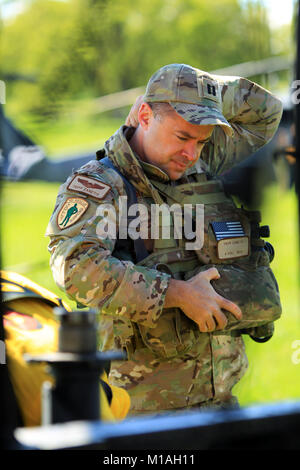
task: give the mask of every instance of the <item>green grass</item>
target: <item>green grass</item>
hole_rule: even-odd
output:
[[[300,320],[299,299],[297,201],[293,191],[284,191],[277,186],[268,189],[263,208],[263,224],[269,224],[271,228],[271,236],[270,241],[275,247],[276,256],[271,266],[277,278],[281,293],[283,311],[282,318],[276,322],[275,336],[266,344],[258,344],[245,336],[246,347],[249,360],[249,369],[234,391],[243,405],[262,403],[300,398],[300,364],[292,363],[292,355],[295,351],[292,347],[293,341],[300,340]],[[43,236],[54,206],[59,184],[28,182],[17,183],[5,182],[2,186],[1,234],[2,256],[2,267],[24,275],[61,296],[72,308],[76,308],[55,285],[49,267],[49,255],[47,249],[48,240]]]
[[[49,261],[50,257],[47,249],[48,241],[44,234],[54,206],[59,184],[31,182],[26,182],[15,183],[7,182],[2,185],[1,212],[1,247],[2,269],[13,271],[26,276],[57,294],[66,301],[66,296],[58,289],[53,280],[49,265]],[[74,307],[74,304],[69,301],[70,306]]]
[[[297,213],[297,203],[295,194],[291,191],[284,191],[277,186],[269,188],[266,192],[264,204],[262,209],[263,219],[263,224],[269,224],[271,229],[270,241],[275,249],[275,258],[271,265],[278,282],[281,295],[282,309],[282,316],[275,324],[275,334],[269,342],[261,344],[255,342],[249,338],[245,336],[246,349],[249,361],[249,368],[244,377],[234,390],[238,397],[241,404],[263,403],[283,400],[300,398],[300,364],[293,364],[292,355],[295,351],[292,347],[293,342],[300,339],[299,276],[298,230]]]

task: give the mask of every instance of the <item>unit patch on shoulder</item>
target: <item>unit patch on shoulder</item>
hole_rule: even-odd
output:
[[[100,200],[104,198],[111,188],[110,186],[95,179],[84,175],[76,175],[69,184],[68,187],[69,190],[82,193],[90,196]]]
[[[60,229],[64,229],[69,227],[77,222],[80,218],[86,211],[89,205],[89,204],[85,199],[77,197],[73,197],[67,199],[64,203],[59,212],[57,216],[57,224]]]

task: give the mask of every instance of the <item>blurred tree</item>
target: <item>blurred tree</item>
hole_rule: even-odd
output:
[[[57,112],[60,101],[101,95],[145,84],[149,76],[162,65],[173,62],[186,62],[208,71],[241,62],[268,57],[270,53],[270,33],[264,9],[258,1],[216,0],[209,2],[202,0],[135,0],[134,5],[132,0],[72,0],[66,1],[32,0],[25,11],[10,21],[4,22],[1,33],[0,74],[17,73],[35,75],[37,84],[17,83],[8,87],[9,99],[14,101],[21,110],[45,115]]]

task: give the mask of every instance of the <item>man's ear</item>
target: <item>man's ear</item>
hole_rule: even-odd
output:
[[[138,119],[140,126],[144,129],[142,130],[147,130],[152,120],[153,118],[154,120],[153,112],[150,106],[145,102],[143,102],[140,107],[138,113]]]
[[[138,118],[138,112],[140,107],[143,102],[143,95],[139,95],[141,96],[138,96],[134,104],[133,104],[127,117],[125,123],[126,126],[138,127],[139,123]]]

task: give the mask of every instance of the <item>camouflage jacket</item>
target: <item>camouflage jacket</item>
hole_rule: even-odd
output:
[[[232,388],[244,374],[247,364],[242,337],[238,331],[232,332],[201,333],[182,312],[171,330],[167,310],[163,308],[170,275],[159,271],[155,267],[138,265],[128,244],[117,248],[115,234],[107,237],[100,228],[103,221],[103,209],[107,203],[115,212],[109,212],[107,223],[114,222],[118,233],[119,198],[127,195],[123,180],[118,173],[95,160],[90,162],[72,174],[60,188],[55,207],[46,233],[50,238],[51,267],[55,281],[71,298],[81,304],[100,310],[100,326],[102,349],[122,348],[127,350],[127,361],[113,363],[109,379],[112,384],[126,388],[131,396],[131,411],[135,413],[181,408],[209,403],[230,402]],[[220,174],[248,156],[270,140],[277,128],[281,118],[282,106],[278,99],[264,89],[244,78],[215,76],[222,85],[223,113],[234,129],[234,137],[228,137],[221,128],[215,127],[210,141],[204,148],[196,165],[188,170],[183,178],[186,182],[194,172],[202,172],[208,170],[213,174]],[[127,143],[135,129],[123,126],[107,141],[103,152],[136,189],[139,203],[162,202],[158,193],[150,182],[151,177],[168,183],[168,175],[155,166],[142,162]],[[157,346],[149,333],[158,329],[160,336],[160,346],[165,343],[172,346],[167,348]]]

